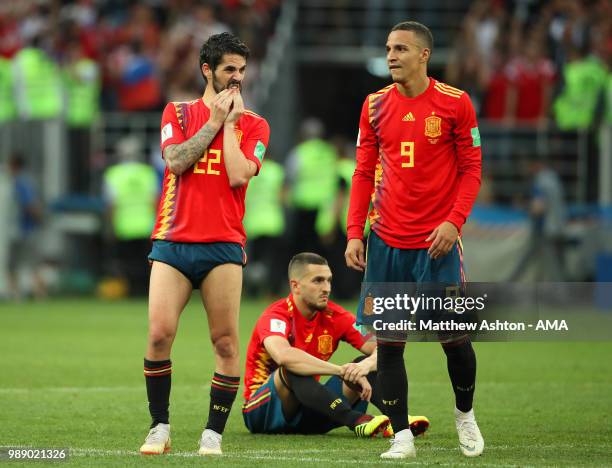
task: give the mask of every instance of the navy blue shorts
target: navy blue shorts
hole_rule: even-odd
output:
[[[151,261],[158,261],[170,265],[185,275],[191,282],[194,289],[198,289],[202,281],[211,270],[217,266],[230,263],[244,266],[246,262],[246,255],[241,245],[237,243],[222,242],[206,243],[183,243],[160,240],[154,240],[151,252],[147,258]]]
[[[456,291],[464,285],[465,277],[462,262],[463,255],[460,241],[456,242],[447,255],[433,260],[428,254],[428,249],[402,249],[389,246],[373,230],[368,237],[366,255],[366,267],[363,283],[413,283],[416,288],[412,293],[417,296],[421,293],[428,295],[447,295],[449,291]],[[368,291],[363,289],[357,312],[357,324],[364,325],[364,301]],[[443,337],[445,341],[449,337]]]
[[[274,385],[275,370],[270,376],[266,382],[258,389],[254,393],[243,406],[242,411],[245,424],[251,433],[277,434],[282,433],[305,434],[324,434],[333,429],[340,427],[341,425],[329,419],[324,415],[308,408],[300,407],[297,412],[291,420],[286,420],[283,413],[281,400]],[[324,385],[341,398],[343,402],[349,404],[342,392],[342,380],[337,376],[331,376]],[[366,413],[368,401],[359,400],[352,408],[357,412]]]
[[[462,254],[460,242],[456,243],[446,255],[437,259],[431,259],[426,248],[420,249],[402,249],[388,246],[375,232],[371,232],[367,242],[366,261],[366,270],[363,282],[429,283],[438,283],[461,284],[463,280]]]

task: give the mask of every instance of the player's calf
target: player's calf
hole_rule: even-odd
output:
[[[161,423],[167,425],[169,424],[169,403],[171,384],[172,365],[170,360],[152,361],[144,358],[144,373],[150,414],[152,420],[151,429]]]
[[[470,340],[467,339],[455,342],[445,343],[442,346],[447,358],[447,363],[448,373],[452,384],[456,402],[456,408],[463,412],[469,412],[472,408],[475,387],[476,375],[476,356]]]
[[[217,373],[215,373],[211,382],[209,413],[208,421],[200,441],[200,447],[198,453],[201,455],[221,455],[221,440],[231,409],[236,397],[240,382],[240,376],[228,376]]]
[[[350,406],[343,402],[342,398],[325,386],[322,385],[311,376],[305,376],[296,374],[282,367],[280,371],[281,381],[292,393],[300,404],[306,407],[314,410],[324,415],[329,419],[354,431],[360,437],[363,430],[355,431],[359,425],[369,422],[373,418],[354,410]],[[368,436],[376,434],[377,432],[371,423],[368,429]],[[383,428],[382,420],[378,419],[376,421],[383,431],[388,423],[388,418],[384,417],[386,421]],[[361,419],[365,416],[367,416],[367,420]]]

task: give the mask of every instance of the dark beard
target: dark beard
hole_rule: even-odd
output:
[[[221,84],[216,78],[214,74],[213,75],[212,83],[214,91],[218,94],[226,88],[221,85]]]
[[[212,84],[215,91],[218,94],[222,91],[229,88],[230,86],[235,85],[237,84],[240,91],[242,90],[242,83],[235,80],[230,80],[227,84],[226,86],[222,86],[219,80],[217,80],[215,75],[213,74]]]
[[[305,301],[307,306],[313,310],[317,311],[318,312],[324,311],[327,307],[327,303],[326,305],[319,305],[315,303]]]

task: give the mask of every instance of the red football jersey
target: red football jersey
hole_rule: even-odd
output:
[[[213,140],[199,161],[179,176],[174,175],[166,167],[156,223],[152,235],[152,239],[179,242],[235,242],[244,245],[246,237],[242,223],[245,206],[244,202],[247,185],[231,189],[223,158],[223,127]],[[161,152],[169,145],[182,143],[192,137],[209,119],[210,111],[201,98],[195,101],[168,104],[163,113],[161,127]],[[241,150],[246,157],[256,163],[259,172],[269,138],[269,127],[265,119],[249,110],[238,121],[235,129]]]
[[[311,321],[306,320],[296,307],[291,295],[270,305],[263,313],[257,322],[249,342],[246,358],[245,387],[244,396],[247,401],[251,394],[259,388],[278,367],[267,352],[263,344],[265,338],[275,335],[286,338],[293,347],[300,349],[324,361],[328,361],[336,350],[341,339],[359,350],[367,341],[368,336],[363,336],[355,327],[355,316],[340,306],[330,301],[325,311],[318,312]]]
[[[430,243],[424,241],[438,225],[446,220],[451,222],[460,230],[469,215],[480,186],[481,172],[480,137],[474,110],[467,93],[430,78],[430,84],[426,91],[412,99],[402,95],[394,84],[368,96],[363,105],[360,121],[356,155],[357,165],[353,178],[348,219],[348,238],[362,238],[368,209],[372,202],[369,218],[373,230],[390,246],[405,249],[429,247]]]

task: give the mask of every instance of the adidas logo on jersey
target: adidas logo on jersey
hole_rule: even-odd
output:
[[[408,112],[402,119],[402,121],[406,122],[411,121],[415,121],[415,119],[412,113],[413,112]]]

